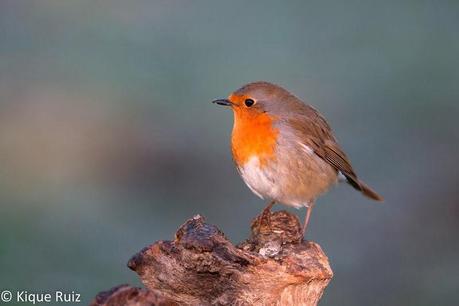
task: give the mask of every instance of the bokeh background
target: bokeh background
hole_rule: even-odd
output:
[[[457,305],[459,298],[459,163],[459,3],[455,1],[113,1],[39,1],[1,0],[0,11],[0,289],[39,291],[71,290],[81,293],[86,304],[100,291],[121,283],[140,285],[137,276],[125,266],[130,256],[153,241],[172,238],[177,227],[198,212],[217,225],[236,243],[248,236],[250,221],[265,204],[249,191],[237,174],[230,157],[229,143],[232,113],[209,102],[224,96],[248,81],[265,80],[281,84],[319,109],[327,117],[361,177],[386,197],[384,205],[369,201],[347,186],[339,186],[318,201],[307,238],[318,241],[331,259],[335,275],[320,305]]]

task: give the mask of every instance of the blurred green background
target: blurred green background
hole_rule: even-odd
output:
[[[385,204],[372,203],[347,186],[340,186],[320,199],[312,217],[308,238],[317,241],[329,255],[335,275],[320,305],[457,305],[459,284],[459,173],[457,160],[459,156],[459,3],[455,1],[137,1],[43,1],[1,0],[0,11],[0,289],[39,291],[71,290],[81,293],[86,304],[100,291],[121,283],[140,284],[136,275],[125,266],[131,255],[156,240],[172,238],[177,227],[198,212],[217,225],[236,243],[248,236],[250,219],[263,209],[264,202],[253,195],[240,179],[230,158],[229,141],[232,113],[209,103],[212,99],[224,97],[247,81],[265,80],[281,84],[319,109],[327,117],[361,177],[385,197]]]

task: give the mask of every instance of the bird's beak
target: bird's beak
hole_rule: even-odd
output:
[[[211,102],[219,105],[228,106],[232,106],[233,104],[232,102],[227,99],[218,99]]]

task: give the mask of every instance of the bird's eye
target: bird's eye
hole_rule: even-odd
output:
[[[246,99],[244,102],[247,107],[250,107],[255,104],[255,101],[252,99]]]

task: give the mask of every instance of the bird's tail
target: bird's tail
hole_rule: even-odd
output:
[[[382,196],[381,196],[377,193],[371,188],[363,182],[360,180],[351,176],[346,176],[347,182],[357,190],[361,191],[361,193],[367,197],[376,201],[382,201],[384,200]]]
[[[360,186],[360,190],[362,193],[364,195],[371,199],[378,201],[382,201],[384,200],[382,196],[381,196],[372,189],[367,185],[361,181],[359,181]]]

